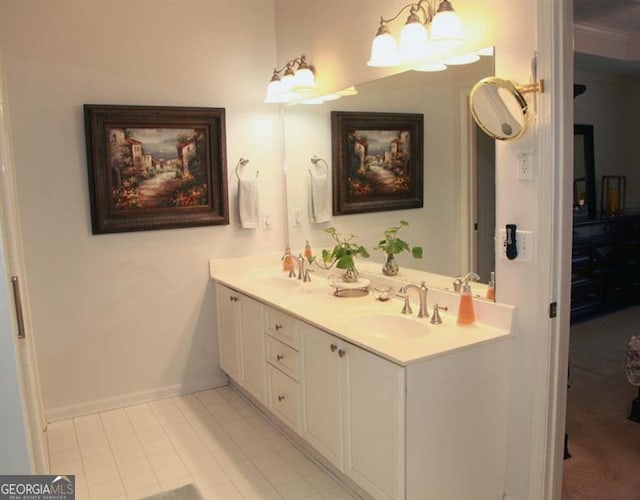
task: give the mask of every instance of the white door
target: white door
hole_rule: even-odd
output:
[[[262,403],[266,405],[266,375],[264,341],[263,310],[261,303],[248,297],[243,297],[241,303],[241,336],[243,368],[243,374],[242,385],[255,397]]]
[[[345,418],[345,473],[376,499],[397,500],[404,498],[405,480],[404,476],[405,410],[405,385],[403,368],[353,345],[346,344],[341,358],[344,363],[346,392],[344,400],[346,405]]]
[[[241,294],[222,286],[216,286],[217,296],[218,334],[220,365],[223,370],[232,378],[240,384],[242,380],[242,355],[241,351],[242,347],[240,334],[241,328]]]
[[[6,133],[2,85],[3,79],[0,73],[0,281],[0,357],[0,422],[0,470],[4,474],[24,474],[49,472],[44,445],[44,435],[45,425],[40,397],[40,389],[35,361],[33,343],[28,330],[28,322],[20,321],[20,336],[18,330],[19,319],[28,318],[25,298],[19,289],[22,264],[15,210],[12,174]]]
[[[304,392],[303,436],[326,458],[341,471],[343,466],[343,443],[341,373],[342,360],[339,356],[339,352],[344,352],[342,345],[336,338],[308,325],[300,323],[301,327],[303,344]]]

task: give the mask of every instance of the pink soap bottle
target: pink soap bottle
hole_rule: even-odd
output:
[[[458,312],[457,325],[462,326],[470,326],[475,324],[475,314],[474,303],[469,282],[471,280],[475,281],[479,279],[479,276],[474,273],[468,273],[463,279],[463,283],[460,296]]]

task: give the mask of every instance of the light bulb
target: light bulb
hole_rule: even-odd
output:
[[[316,90],[316,84],[314,75],[312,71],[307,67],[302,67],[295,72],[293,84],[292,89],[295,92],[310,92]]]
[[[287,102],[288,98],[281,82],[278,78],[277,80],[272,80],[268,85],[267,90],[267,94],[265,100],[266,103],[278,103]]]
[[[408,19],[401,32],[399,46],[399,54],[402,61],[414,61],[425,57],[427,46],[427,33],[426,29],[415,14],[411,14]]]
[[[373,67],[387,67],[399,64],[398,46],[394,37],[387,31],[380,32],[380,30],[372,43],[371,56],[366,65]]]
[[[463,42],[463,38],[460,20],[457,14],[452,10],[439,10],[434,17],[430,29],[430,41],[436,45],[451,47],[459,45]]]

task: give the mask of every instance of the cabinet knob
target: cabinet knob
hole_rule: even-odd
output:
[[[230,296],[230,301],[235,302],[236,302],[240,299],[238,297],[234,296]]]
[[[275,326],[275,330],[278,331],[284,327],[280,324],[276,324]]]
[[[285,356],[281,354],[277,354],[276,357],[277,361],[281,361],[284,357]]]
[[[277,398],[279,402],[282,402],[285,398],[285,396],[283,395],[278,395]]]
[[[341,358],[345,356],[346,352],[345,350],[341,349],[339,351],[338,349],[338,354]]]
[[[331,352],[335,352],[337,349],[337,345],[335,344],[331,344],[330,347]]]

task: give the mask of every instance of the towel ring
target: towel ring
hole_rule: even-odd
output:
[[[235,174],[239,181],[240,180],[239,169],[240,167],[244,167],[249,161],[248,159],[245,159],[241,157],[236,165],[235,170]],[[256,172],[256,177],[258,177],[259,173],[258,169]]]
[[[316,169],[319,169],[319,163],[321,162],[324,164],[325,174],[328,174],[328,165],[326,161],[325,160],[314,155],[310,160]],[[312,173],[310,169],[308,170],[310,174],[311,175],[313,174]]]

